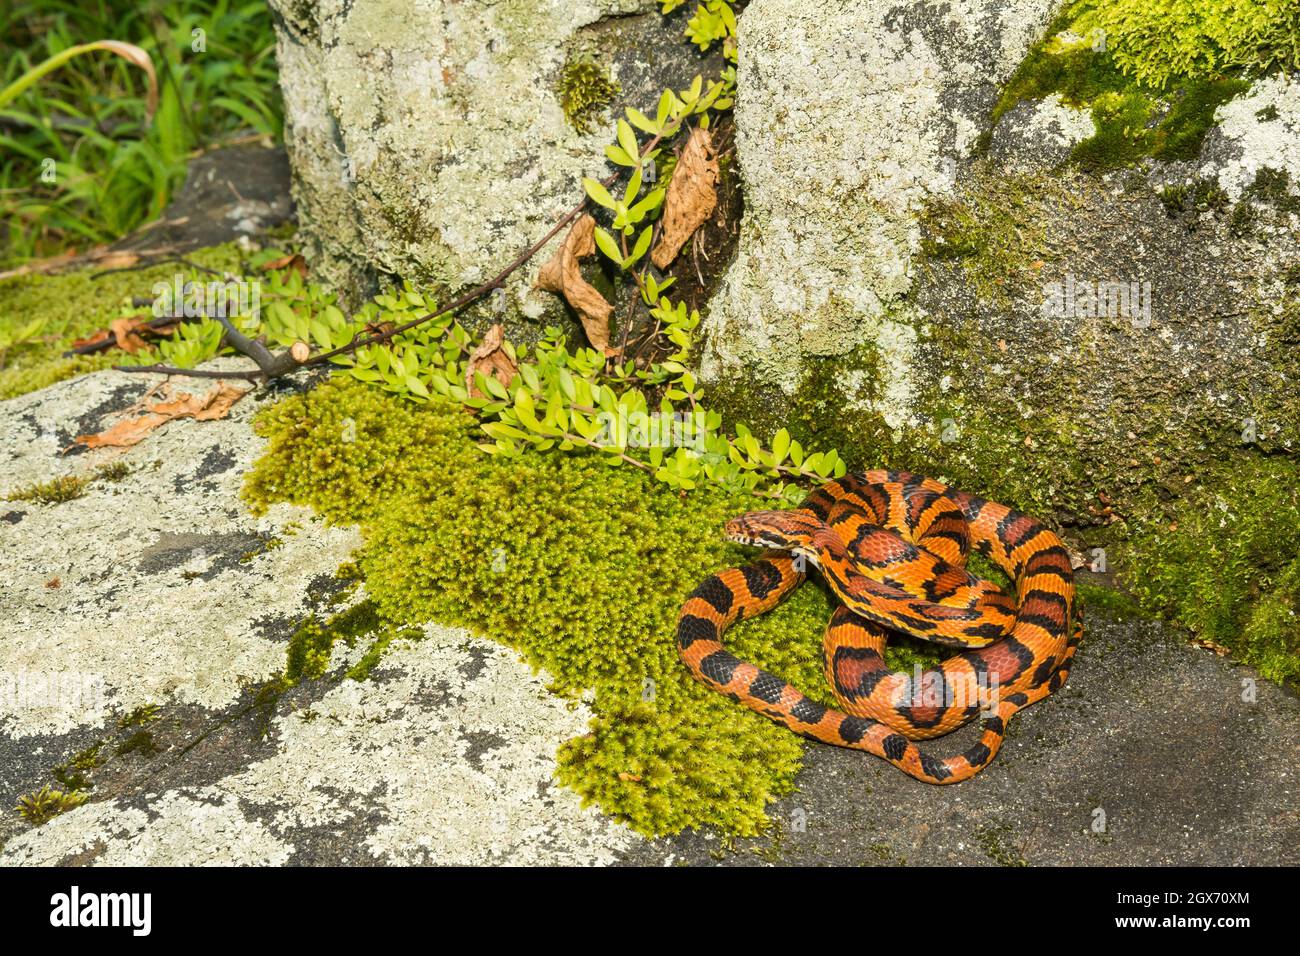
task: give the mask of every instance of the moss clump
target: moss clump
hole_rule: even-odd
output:
[[[90,478],[78,476],[62,476],[46,482],[34,483],[16,489],[7,494],[5,500],[12,502],[30,502],[42,504],[57,504],[77,499],[84,495],[90,483]]]
[[[1173,217],[1185,214],[1210,211],[1221,212],[1229,205],[1230,200],[1222,188],[1214,180],[1198,179],[1191,183],[1167,186],[1160,191],[1159,197],[1168,214]]]
[[[620,85],[609,78],[607,71],[590,58],[571,59],[562,69],[557,86],[557,91],[566,120],[575,131],[584,134],[589,133],[592,123],[620,92]]]
[[[87,794],[79,791],[66,792],[52,789],[46,785],[39,791],[27,794],[19,798],[16,811],[33,826],[40,826],[56,816],[81,805],[88,799]]]
[[[119,460],[100,466],[94,473],[95,479],[115,483],[123,480],[131,474],[132,469],[125,461]]]
[[[1009,867],[1024,867],[1029,865],[1020,852],[1006,842],[1012,833],[1011,828],[1005,825],[984,827],[976,833],[976,839],[981,848],[990,859],[1002,866]]]
[[[373,601],[365,600],[325,620],[313,615],[300,625],[290,639],[286,666],[283,676],[292,684],[304,679],[321,678],[327,673],[335,646],[341,642],[350,648],[365,638],[373,642],[364,655],[345,672],[344,676],[356,680],[365,680],[393,641],[398,638],[419,639],[424,633],[412,628],[397,628],[381,617]]]
[[[1082,31],[1101,30],[1119,68],[1142,82],[1161,89],[1183,78],[1211,75],[1227,69],[1242,68],[1256,73],[1277,66],[1284,70],[1300,68],[1300,7],[1290,0],[1111,0],[1101,3],[1090,1],[1074,5]]]
[[[3,500],[15,502],[30,502],[42,504],[55,504],[77,499],[83,496],[93,481],[119,482],[131,474],[131,469],[125,462],[120,460],[100,466],[88,475],[79,476],[73,475],[59,477],[46,482],[32,483],[9,492]]]
[[[635,471],[615,468],[589,456],[534,455],[504,462],[477,451],[470,418],[455,410],[415,406],[372,389],[336,380],[273,407],[259,419],[258,429],[269,438],[268,451],[250,476],[246,491],[254,506],[282,499],[310,505],[334,521],[362,523],[368,544],[358,561],[378,618],[409,624],[436,620],[475,628],[520,650],[528,661],[554,675],[553,690],[570,696],[594,688],[592,732],[564,746],[559,756],[561,781],[645,833],[667,833],[708,824],[751,835],[765,824],[765,804],[790,788],[802,754],[798,737],[695,683],[678,660],[674,643],[675,617],[685,596],[712,571],[752,561],[754,554],[722,541],[720,529],[727,518],[760,505],[756,499],[703,490],[682,498]],[[816,586],[804,586],[780,609],[738,627],[730,636],[734,649],[829,703],[818,652],[831,601]],[[345,418],[355,421],[356,441],[344,445],[336,440]]]
[[[1300,194],[1292,194],[1290,175],[1286,170],[1263,167],[1257,171],[1255,178],[1244,191],[1245,196],[1257,201],[1269,203],[1282,212],[1300,214]]]
[[[159,720],[160,707],[156,704],[146,704],[136,708],[118,720],[119,729],[127,729],[141,727]]]
[[[1146,157],[1162,160],[1183,160],[1196,158],[1218,107],[1247,89],[1250,82],[1242,77],[1222,74],[1221,69],[1190,69],[1155,81],[1119,52],[1126,33],[1112,34],[1113,27],[1095,19],[1089,3],[1077,3],[1067,8],[1049,28],[1046,37],[1031,50],[1007,84],[992,114],[994,122],[1017,102],[1059,94],[1063,102],[1078,108],[1090,108],[1097,133],[1075,146],[1070,159],[1087,169],[1099,171],[1123,167]],[[1142,9],[1157,18],[1161,4],[1145,4]]]
[[[987,168],[976,168],[972,185],[957,198],[932,200],[921,219],[922,251],[930,260],[957,260],[981,299],[1003,303],[1009,295],[1008,283],[1036,277],[1031,265],[1047,255],[1047,235],[1042,225],[1046,200],[1070,201],[1057,193],[1049,180],[1032,176],[994,177]]]
[[[0,329],[21,327],[39,316],[46,320],[37,338],[8,350],[0,367],[0,400],[21,395],[71,377],[120,363],[123,356],[118,350],[91,355],[63,357],[73,341],[107,327],[134,296],[147,293],[156,282],[170,282],[173,275],[186,268],[175,263],[165,263],[149,268],[95,277],[97,269],[88,269],[56,275],[26,275],[0,281]],[[239,248],[232,243],[188,254],[191,261],[215,270],[242,273]]]
[[[120,756],[125,756],[133,754],[146,758],[151,757],[159,753],[160,749],[151,731],[141,729],[133,733],[116,745],[115,752]]]
[[[1132,597],[1117,589],[1076,580],[1076,589],[1086,616],[1095,611],[1099,611],[1106,616],[1118,620],[1149,616]]]
[[[1143,604],[1192,628],[1199,636],[1231,649],[1237,659],[1257,667],[1266,678],[1300,686],[1300,494],[1294,462],[1257,456],[1235,466],[1231,473],[1209,475],[1180,502],[1173,521],[1150,522],[1136,529],[1121,571],[1123,580]]]
[[[89,775],[104,764],[106,760],[102,753],[103,740],[75,754],[64,763],[53,768],[51,772],[54,777],[68,792],[87,791],[94,787]]]

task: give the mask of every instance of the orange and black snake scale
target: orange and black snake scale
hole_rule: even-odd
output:
[[[727,523],[727,538],[781,552],[744,567],[721,571],[700,584],[682,606],[676,635],[680,656],[692,673],[707,686],[811,739],[874,753],[920,781],[939,784],[965,780],[989,764],[1001,746],[1010,716],[1063,686],[1082,633],[1069,554],[1057,535],[1036,520],[1006,507],[905,472],[875,471],[847,475],[816,488],[798,509],[748,513]],[[833,613],[823,641],[824,668],[840,710],[815,703],[785,681],[729,653],[720,641],[727,626],[774,608],[805,579],[804,564],[813,563],[841,604]],[[888,670],[883,654],[890,632],[907,634],[961,651],[920,676]],[[912,742],[945,734],[983,714],[980,741],[958,756],[938,759]],[[964,564],[972,547],[999,567],[1014,584],[1014,597],[968,572]]]

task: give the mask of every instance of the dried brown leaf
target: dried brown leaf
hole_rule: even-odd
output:
[[[125,251],[113,251],[94,258],[95,263],[98,268],[107,270],[116,269],[129,269],[140,263],[140,255]]]
[[[475,372],[482,372],[485,377],[493,377],[504,386],[508,386],[517,371],[517,365],[503,349],[504,337],[504,330],[502,325],[498,323],[489,328],[469,357],[466,384],[470,397],[486,397],[475,385]]]
[[[110,322],[109,330],[118,348],[130,354],[138,353],[148,348],[147,344],[142,337],[141,330],[147,320],[143,315],[121,317]]]
[[[307,268],[304,257],[299,254],[290,254],[265,263],[261,267],[261,271],[273,271],[290,268],[297,272],[303,279],[307,279]]]
[[[108,340],[111,336],[111,332],[105,328],[88,337],[75,340],[70,344],[69,349],[74,350],[85,347],[98,345]]]
[[[1223,657],[1227,657],[1231,655],[1231,649],[1225,646],[1206,638],[1199,638],[1192,641],[1194,645],[1212,652],[1217,656]]]
[[[596,221],[589,215],[584,215],[575,222],[555,256],[541,268],[534,287],[561,294],[577,312],[592,347],[606,354],[611,354],[609,323],[614,307],[581,276],[579,266],[580,260],[595,253],[594,230]]]
[[[76,437],[76,442],[90,448],[109,447],[129,447],[139,443],[150,433],[162,425],[179,418],[191,417],[202,422],[224,418],[236,402],[252,389],[243,389],[224,381],[219,381],[208,393],[199,397],[183,391],[172,398],[148,404],[140,414],[125,418],[104,432]]]
[[[661,236],[652,253],[652,261],[659,270],[666,269],[678,255],[681,249],[699,227],[711,217],[717,205],[716,185],[720,176],[719,166],[713,150],[710,132],[697,127],[692,132],[678,160],[665,200]]]

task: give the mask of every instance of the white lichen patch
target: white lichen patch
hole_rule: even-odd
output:
[[[307,6],[275,0],[285,18],[278,54],[297,198],[306,235],[322,247],[312,266],[331,273],[336,257],[362,259],[381,271],[410,276],[415,273],[454,283],[477,283],[532,241],[581,195],[580,178],[603,170],[607,130],[575,131],[567,121],[555,90],[557,77],[580,30],[605,18],[656,10],[652,0],[376,0],[366,3],[330,0]],[[522,269],[508,287],[515,302],[544,301],[527,293],[532,278]]]
[[[886,311],[901,317],[900,303],[912,285],[911,263],[920,243],[917,213],[929,196],[951,192],[965,151],[973,144],[996,92],[1034,38],[1030,26],[1047,16],[1044,0],[991,4],[968,2],[946,5],[940,17],[929,6],[870,0],[828,5],[817,0],[756,0],[745,9],[741,33],[736,111],[737,149],[746,191],[746,210],[737,257],[710,305],[702,376],[709,380],[740,372],[794,390],[804,356],[843,355],[870,338]],[[891,391],[902,400],[909,351],[891,351],[888,372],[899,377]]]
[[[1059,148],[1068,149],[1096,134],[1096,125],[1090,111],[1069,106],[1062,101],[1059,93],[1053,93],[1036,104],[1029,118],[1027,131],[1041,142],[1049,143]]]
[[[1006,171],[1030,173],[1048,171],[1068,162],[1074,146],[1096,134],[1096,126],[1090,110],[1074,108],[1064,103],[1059,94],[1054,93],[1042,99],[1022,101],[1004,113],[993,130],[990,142],[990,155]]]
[[[8,842],[0,859],[6,865],[66,865],[70,863],[101,866],[232,866],[281,865],[287,862],[292,850],[259,823],[245,817],[236,798],[210,788],[203,794],[170,792],[148,798],[148,811],[114,801],[84,805]]]
[[[271,733],[278,752],[209,786],[147,795],[148,815],[116,801],[83,806],[8,842],[0,859],[5,864],[55,864],[100,845],[109,847],[89,862],[152,864],[217,862],[281,864],[297,852],[344,862],[595,865],[609,863],[639,838],[552,783],[557,746],[584,731],[591,714],[584,705],[564,701],[547,693],[545,674],[535,674],[506,649],[457,629],[428,627],[424,639],[396,641],[370,681],[345,680],[310,706],[277,719]]]
[[[1293,184],[1300,181],[1300,78],[1280,75],[1257,80],[1245,95],[1236,98],[1220,107],[1216,114],[1219,135],[1230,144],[1234,157],[1218,163],[1209,163],[1201,171],[1203,176],[1216,178],[1220,187],[1235,201],[1253,181],[1260,170],[1266,168],[1287,172]]]
[[[69,381],[0,404],[0,495],[63,475],[93,476],[106,462],[119,461],[131,470],[119,480],[94,479],[83,496],[62,503],[0,502],[0,691],[0,729],[12,736],[65,732],[80,726],[101,726],[109,717],[148,703],[182,702],[217,710],[232,702],[245,687],[283,668],[284,646],[262,635],[259,621],[302,616],[309,584],[320,575],[332,575],[360,543],[356,530],[326,527],[304,510],[280,505],[264,518],[251,517],[238,498],[242,476],[263,446],[249,425],[257,400],[245,397],[224,421],[173,421],[131,449],[60,455],[78,432],[106,428],[154,378],[105,371]],[[201,380],[180,387],[196,391],[211,387]]]

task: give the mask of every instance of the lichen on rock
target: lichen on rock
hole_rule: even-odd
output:
[[[917,213],[929,197],[948,195],[999,89],[1033,38],[1029,26],[1044,19],[1050,4],[1036,0],[1007,4],[953,4],[940,17],[922,3],[912,6],[866,0],[829,7],[811,0],[756,0],[745,11],[738,70],[737,143],[747,196],[740,251],[710,309],[702,374],[716,381],[739,369],[791,395],[796,389],[804,356],[842,356],[880,332],[889,342],[889,417],[900,422],[916,418],[907,368],[915,361],[906,297],[913,280],[912,260],[921,242]]]
[[[582,197],[581,178],[606,169],[603,148],[610,138],[589,108],[651,107],[665,86],[689,83],[691,65],[657,47],[683,44],[652,0],[594,0],[543,6],[526,0],[395,1],[364,4],[330,0],[307,11],[289,0],[275,0],[282,15],[278,49],[295,194],[312,268],[357,303],[372,291],[376,282],[397,275],[424,286],[455,288],[481,283],[539,237]],[[533,275],[523,269],[506,285],[511,319],[560,313],[550,296],[532,291]]]

